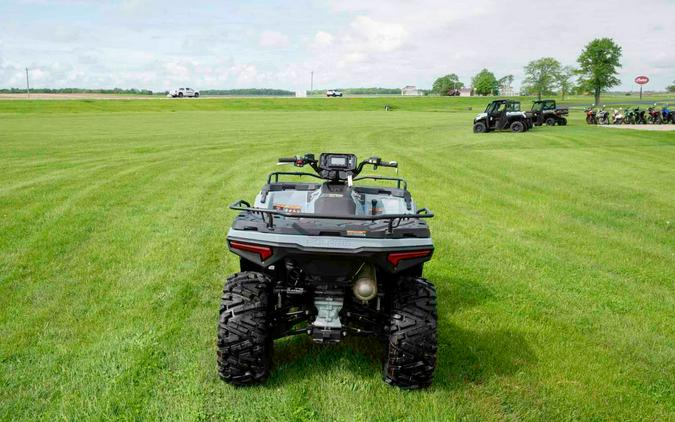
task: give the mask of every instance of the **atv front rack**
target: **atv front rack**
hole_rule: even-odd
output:
[[[354,182],[362,180],[389,181],[395,181],[398,189],[407,190],[407,181],[404,179],[396,177],[390,177],[371,175],[365,175],[353,179]],[[315,174],[303,172],[273,172],[269,174],[268,173],[267,184],[275,183],[279,182],[279,176],[300,176],[298,177],[307,176],[322,180],[326,180],[321,177]]]
[[[260,214],[269,229],[274,229],[274,216],[293,218],[324,219],[331,220],[344,220],[371,221],[388,220],[387,234],[391,234],[394,228],[398,227],[403,220],[429,218],[435,216],[431,211],[425,208],[420,209],[414,214],[391,214],[369,215],[349,215],[325,214],[286,212],[278,210],[251,207],[250,203],[244,200],[239,200],[229,205],[229,209],[247,212],[254,214]]]

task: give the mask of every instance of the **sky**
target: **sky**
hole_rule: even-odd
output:
[[[552,55],[566,65],[574,65],[583,46],[596,37],[612,37],[623,49],[620,90],[635,90],[634,76],[647,75],[651,80],[646,89],[662,90],[675,79],[675,0],[627,1],[542,1],[366,0],[224,1],[190,0],[0,0],[0,88],[25,86],[25,68],[29,67],[32,87],[139,88],[161,91],[186,86],[198,89],[273,88],[296,90],[310,88],[310,73],[314,71],[314,88],[361,87],[401,87],[409,84],[428,89],[437,77],[454,72],[466,83],[484,67],[499,77],[509,74],[515,75],[514,87],[520,87],[524,67],[529,61]]]

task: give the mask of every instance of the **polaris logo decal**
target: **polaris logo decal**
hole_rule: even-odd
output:
[[[306,241],[306,246],[320,248],[343,249],[353,249],[353,243],[346,240],[333,238],[317,237],[309,237]]]

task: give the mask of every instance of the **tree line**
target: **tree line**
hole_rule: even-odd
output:
[[[248,88],[244,89],[215,89],[201,90],[199,94],[203,95],[237,96],[294,96],[296,92],[281,89],[261,88]]]
[[[397,95],[401,94],[401,88],[392,88],[370,87],[366,87],[364,88],[339,88],[337,89],[345,94],[352,95]],[[313,90],[308,92],[309,95],[321,95],[325,94],[325,90]]]
[[[122,94],[145,95],[154,95],[153,91],[142,89],[123,89],[119,88],[107,89],[97,89],[75,88],[58,88],[54,89],[46,88],[30,88],[30,93],[43,93],[66,94],[78,94],[82,93],[105,94]],[[5,89],[0,89],[0,93],[8,93],[13,94],[26,93],[26,88],[7,88]]]
[[[563,96],[573,93],[590,93],[594,95],[596,105],[600,102],[600,93],[619,84],[618,69],[622,66],[620,62],[623,49],[610,38],[598,38],[588,43],[581,52],[577,59],[577,67],[563,65],[556,59],[552,57],[545,57],[531,61],[523,68],[525,76],[521,92],[526,95],[536,95],[540,100],[543,95],[550,95],[557,91]],[[503,88],[510,85],[513,80],[513,75],[507,75],[499,79],[491,72],[484,68],[472,78],[472,85],[474,93],[480,95],[498,95]],[[433,84],[432,91],[439,95],[452,95],[455,90],[462,89],[464,86],[455,73],[439,77]]]

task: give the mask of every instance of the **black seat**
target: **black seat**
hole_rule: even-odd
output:
[[[351,194],[351,189],[347,186],[343,184],[334,184],[326,183],[322,186],[320,195],[315,204],[314,209],[316,214],[322,214],[343,215],[348,216],[356,214],[356,204]]]

